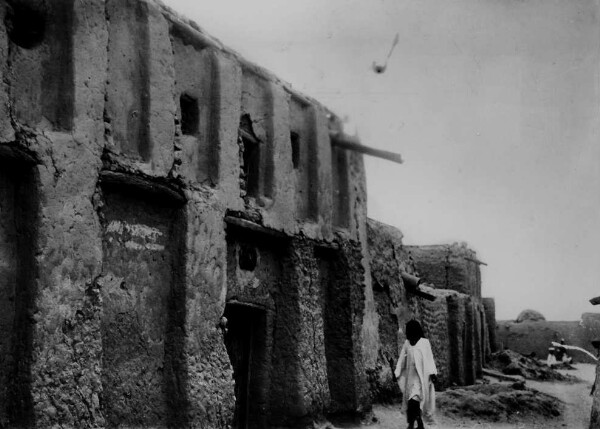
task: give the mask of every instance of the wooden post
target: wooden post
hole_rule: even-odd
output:
[[[340,132],[330,132],[331,144],[340,148],[354,151],[368,155],[384,159],[401,164],[404,162],[400,154],[373,148],[361,144],[356,136],[349,136]]]

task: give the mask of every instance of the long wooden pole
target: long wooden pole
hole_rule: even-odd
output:
[[[355,151],[368,155],[384,159],[401,164],[404,162],[400,154],[383,150],[372,148],[361,144],[356,137],[337,132],[330,132],[330,137],[332,145],[339,147],[343,149]]]

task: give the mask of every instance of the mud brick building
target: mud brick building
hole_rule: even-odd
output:
[[[510,349],[525,354],[535,353],[540,358],[545,358],[548,354],[548,349],[552,342],[558,342],[564,338],[566,344],[580,347],[587,350],[595,356],[596,352],[591,342],[600,339],[600,313],[584,313],[579,321],[567,321],[525,320],[521,322],[513,321],[497,321],[496,336],[500,347]],[[587,354],[572,350],[569,354],[575,362],[596,363]]]
[[[327,413],[361,414],[371,408],[365,373],[365,345],[370,332],[363,332],[364,320],[374,317],[365,252],[365,179],[361,155],[332,145],[341,128],[335,115],[255,65],[249,63],[156,2],[138,0],[18,0],[0,3],[0,51],[2,80],[0,106],[0,425],[15,427],[201,427],[205,428],[287,426]]]
[[[487,310],[481,294],[481,273],[480,266],[485,264],[478,260],[475,252],[467,247],[465,243],[448,245],[408,246],[407,248],[419,275],[436,289],[458,292],[447,297],[449,312],[450,337],[456,337],[455,341],[456,349],[451,351],[450,358],[451,365],[458,369],[465,365],[464,371],[450,371],[455,375],[454,384],[472,384],[476,377],[480,377],[482,368],[492,350],[490,328],[496,323],[488,323],[487,318],[491,313]],[[488,306],[493,306],[493,299],[487,298]]]
[[[438,354],[444,380],[471,381],[466,375],[455,375],[452,347],[470,351],[460,371],[471,373],[481,343],[479,295],[463,290],[424,288],[439,299],[431,302],[410,295],[398,275],[418,271],[392,227],[384,227],[381,240],[367,227],[365,177],[361,152],[342,148],[343,132],[339,119],[323,105],[299,93],[263,69],[247,61],[159,3],[149,0],[8,0],[0,5],[0,427],[154,427],[251,428],[300,426],[322,415],[360,416],[369,413],[385,359],[397,357],[398,329],[411,316],[421,317]]]
[[[426,335],[431,342],[439,373],[439,387],[443,388],[452,385],[468,385],[474,383],[492,349],[490,342],[490,327],[495,328],[495,320],[488,324],[487,315],[494,317],[493,310],[486,311],[481,295],[481,278],[479,264],[475,252],[462,245],[416,246],[406,246],[402,244],[402,233],[395,228],[369,219],[367,233],[371,263],[372,285],[379,318],[378,328],[380,340],[377,365],[369,370],[369,383],[376,401],[384,401],[391,396],[399,395],[392,376],[393,366],[397,359],[400,347],[406,338],[397,332],[413,317],[422,323]],[[416,289],[403,281],[402,273],[417,276],[425,282]],[[493,299],[487,298],[487,306],[493,308]],[[429,295],[428,299],[423,297],[423,293]]]

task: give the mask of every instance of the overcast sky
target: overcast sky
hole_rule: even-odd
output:
[[[197,22],[203,29],[249,59],[269,69],[300,91],[316,98],[342,116],[348,115],[364,144],[401,153],[405,159],[403,166],[366,157],[369,216],[402,229],[405,244],[431,244],[466,241],[489,266],[482,268],[484,295],[496,298],[497,319],[514,319],[522,309],[533,308],[543,313],[548,320],[578,320],[582,312],[598,311],[587,300],[600,294],[600,101],[599,97],[600,31],[600,0],[311,0],[297,1],[269,0],[204,2],[193,0],[165,0],[166,4]],[[383,61],[397,32],[400,40],[383,75],[371,71],[372,61]]]

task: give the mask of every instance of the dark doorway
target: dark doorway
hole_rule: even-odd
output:
[[[232,427],[238,429],[246,429],[265,428],[268,418],[268,390],[269,384],[268,375],[266,313],[265,309],[257,306],[241,303],[228,303],[225,310],[225,316],[228,321],[228,328],[225,337],[225,343],[234,372],[236,403],[233,423]]]

